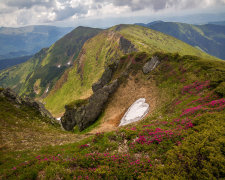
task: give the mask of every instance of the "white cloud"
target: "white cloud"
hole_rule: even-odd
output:
[[[64,21],[70,19],[95,18],[113,17],[120,16],[129,16],[138,15],[146,13],[146,15],[150,14],[153,12],[167,12],[175,10],[178,11],[182,11],[186,9],[195,9],[208,8],[218,6],[225,6],[225,0],[161,0],[0,0],[0,26],[19,26],[33,24],[49,23],[50,22]]]

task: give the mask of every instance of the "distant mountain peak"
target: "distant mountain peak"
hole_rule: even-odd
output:
[[[164,23],[164,21],[160,20],[156,20],[158,21],[154,21],[147,24],[150,25],[152,25],[160,23]]]

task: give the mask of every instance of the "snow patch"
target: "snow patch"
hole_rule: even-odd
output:
[[[62,65],[57,65],[58,68],[62,67],[60,66]]]
[[[71,65],[71,64],[70,60],[67,64],[67,65]]]
[[[59,117],[57,118],[55,119],[59,121],[61,120],[61,117]]]
[[[127,125],[128,124],[138,121],[142,119],[146,116],[149,111],[149,104],[145,103],[145,98],[141,98],[139,99],[132,104],[121,120],[121,122],[119,126]]]

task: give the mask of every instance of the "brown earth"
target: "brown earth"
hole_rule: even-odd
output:
[[[130,106],[138,99],[141,98],[145,98],[147,103],[150,105],[150,110],[146,117],[154,111],[157,105],[157,95],[158,97],[156,85],[153,80],[146,80],[146,77],[144,77],[143,73],[139,73],[138,75],[129,77],[127,83],[121,85],[118,89],[110,99],[108,103],[104,112],[105,113],[100,125],[100,126],[90,132],[92,134],[99,132],[105,132],[112,131],[117,129],[121,119]]]

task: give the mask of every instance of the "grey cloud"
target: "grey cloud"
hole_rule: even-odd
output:
[[[115,5],[116,6],[128,6],[133,11],[141,10],[143,9],[150,8],[156,11],[168,8],[177,7],[184,9],[200,7],[198,6],[205,5],[203,4],[207,1],[205,0],[197,0],[199,1],[193,0],[94,0],[95,3],[111,3]],[[225,4],[224,0],[212,0],[214,5]]]
[[[4,0],[2,3],[10,7],[17,7],[18,9],[22,9],[24,8],[28,9],[34,6],[42,6],[49,7],[54,6],[55,2],[55,0],[31,0],[33,1],[29,0]]]
[[[102,9],[103,6],[100,4],[92,4],[91,7],[91,9],[97,10],[98,9]]]
[[[88,13],[88,7],[80,5],[76,6],[78,7],[73,8],[69,6],[68,5],[65,9],[59,10],[54,10],[55,14],[56,12],[56,16],[55,20],[57,21],[60,21],[68,18],[74,15],[75,15],[79,16],[84,15]]]
[[[143,10],[141,9],[149,8],[149,7],[155,10],[158,10],[163,9],[169,6],[172,6],[173,4],[173,2],[177,2],[178,0],[146,0],[135,0],[137,1],[131,0],[109,0],[106,2],[111,3],[112,3],[116,6],[126,6],[130,7],[132,11]],[[93,0],[97,3],[102,3],[107,1],[101,0]]]
[[[123,6],[127,5],[128,6],[134,11],[144,9],[147,7],[151,7],[155,10],[165,9],[163,8],[165,8],[168,1],[169,0],[144,0],[134,1],[130,0],[132,1],[127,0],[123,1],[118,0],[114,0],[113,3],[114,5],[119,6]]]
[[[49,14],[51,12],[55,13],[55,21],[61,21],[70,17],[74,15],[80,16],[84,15],[88,13],[89,7],[80,3],[75,7],[71,7],[70,2],[72,1],[70,0],[0,0],[0,7],[1,9],[1,4],[4,4],[7,8],[2,9],[0,13],[1,14],[12,13],[16,11],[16,9],[23,9],[28,11],[23,11],[24,13],[27,12],[36,12],[35,7],[44,7],[48,10]],[[23,16],[25,15],[21,14],[17,18],[18,23],[26,24],[30,17],[25,17]],[[59,9],[56,4],[56,2],[60,2],[61,4],[64,8],[63,9]],[[46,22],[50,21],[50,20],[46,18]],[[101,6],[96,6],[94,7],[98,8]]]
[[[7,14],[12,12],[16,9],[12,8],[1,8],[0,6],[0,14]]]
[[[86,1],[88,0],[0,0],[0,25],[8,25],[7,22],[8,20],[13,23],[18,25],[23,24],[47,23],[57,21],[68,20],[71,16],[75,15],[78,17],[85,17],[90,10],[90,14],[98,14],[95,16],[105,16],[107,9],[103,9],[112,7],[106,5],[112,4],[116,7],[123,7],[127,6],[130,9],[124,8],[124,13],[130,13],[130,10],[138,15],[139,12],[135,12],[141,10],[146,10],[150,12],[158,11],[166,9],[175,9],[179,10],[192,9],[201,10],[202,7],[206,8],[217,7],[224,7],[225,3],[225,0],[210,0],[211,4],[207,6],[205,6],[209,0],[93,0]],[[121,13],[121,18],[123,15]]]

